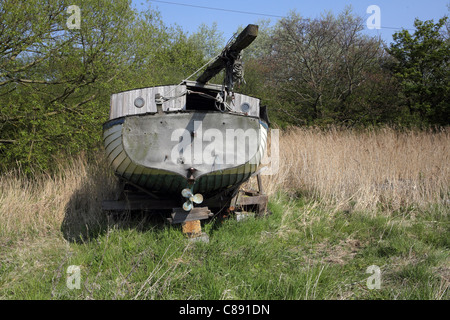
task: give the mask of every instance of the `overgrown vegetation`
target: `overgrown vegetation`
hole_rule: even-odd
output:
[[[45,1],[34,0],[30,1],[1,1],[0,8],[1,29],[0,36],[0,156],[2,160],[0,168],[3,172],[18,165],[24,172],[37,171],[51,171],[54,159],[95,150],[101,139],[102,123],[108,119],[110,97],[112,93],[139,87],[177,83],[202,65],[208,53],[201,50],[199,45],[210,50],[217,50],[217,31],[212,27],[209,34],[200,29],[198,33],[189,36],[179,28],[165,26],[156,11],[136,12],[131,6],[131,1],[119,0],[84,1],[79,4],[82,15],[80,29],[68,29],[66,22],[71,15],[65,11],[73,3],[65,0]]]
[[[147,222],[143,217],[105,224],[103,229],[79,243],[69,243],[58,237],[42,237],[33,242],[2,243],[1,260],[0,297],[8,299],[220,299],[400,299],[449,299],[448,238],[449,225],[448,216],[433,210],[420,212],[414,220],[404,215],[388,216],[370,216],[363,212],[338,211],[331,214],[328,208],[316,202],[300,198],[289,199],[286,195],[279,194],[272,197],[270,208],[274,214],[263,219],[249,218],[241,223],[232,219],[208,224],[203,228],[210,236],[209,243],[193,243],[185,239],[177,227]],[[80,290],[67,288],[67,268],[71,265],[79,266],[81,278]],[[366,285],[369,275],[365,272],[370,265],[379,266],[381,271],[380,289],[371,289]]]
[[[415,20],[416,32],[398,31],[391,46],[362,34],[363,20],[347,10],[336,16],[328,13],[314,20],[292,13],[272,26],[261,20],[259,37],[245,53],[245,82],[238,91],[259,97],[269,108],[272,124],[283,129],[280,134],[279,165],[275,175],[262,177],[272,214],[262,219],[251,217],[244,221],[214,219],[203,226],[210,243],[188,242],[177,227],[151,220],[144,214],[115,220],[101,212],[101,200],[114,198],[118,184],[99,149],[103,122],[108,118],[109,97],[113,93],[133,88],[178,83],[220,51],[225,42],[215,26],[201,25],[197,33],[188,35],[180,28],[165,25],[156,11],[136,12],[128,0],[86,0],[79,4],[82,14],[81,29],[68,29],[65,23],[70,14],[66,10],[71,3],[65,0],[44,1],[40,0],[20,1],[7,0],[0,2],[0,256],[0,299],[449,299],[449,145],[449,24],[445,17],[437,22]],[[81,289],[68,289],[66,269],[71,265],[81,266]],[[370,290],[366,283],[371,264],[381,269],[381,289]]]
[[[102,123],[108,119],[110,94],[139,87],[178,83],[220,52],[225,42],[216,26],[200,26],[198,32],[189,35],[178,27],[167,26],[151,6],[144,13],[133,9],[130,0],[88,0],[80,3],[81,17],[80,29],[69,29],[66,23],[70,16],[66,9],[73,3],[65,0],[44,1],[40,0],[20,1],[7,0],[0,3],[0,152],[2,173],[19,166],[24,173],[53,170],[55,158],[93,151],[100,145]],[[317,125],[323,127],[334,124],[350,127],[389,125],[421,127],[449,125],[449,35],[446,17],[437,22],[416,20],[414,34],[404,29],[394,35],[394,43],[387,45],[378,38],[363,35],[364,21],[348,9],[335,16],[331,12],[314,19],[303,17],[294,12],[270,26],[268,21],[259,21],[260,31],[258,38],[244,53],[246,83],[237,90],[259,97],[268,106],[271,121],[281,127],[296,125]]]
[[[219,216],[203,224],[203,230],[209,235],[209,243],[195,243],[187,241],[179,227],[140,213],[119,218],[108,217],[101,209],[101,200],[113,198],[117,191],[116,181],[105,161],[99,156],[95,162],[82,157],[70,163],[61,163],[58,176],[42,175],[35,179],[27,178],[17,172],[1,176],[0,184],[0,298],[11,299],[449,299],[449,237],[450,225],[448,207],[449,196],[448,133],[407,132],[400,134],[392,130],[356,132],[346,131],[325,132],[315,129],[290,131],[280,137],[280,167],[276,175],[264,178],[264,185],[270,197],[269,206],[272,214],[264,218],[252,218],[239,222],[231,217],[224,220]],[[68,289],[67,284],[67,268],[71,265],[80,266],[81,289]],[[381,289],[369,289],[367,267],[377,265],[381,271]],[[342,163],[342,157],[349,156],[358,166]],[[301,148],[293,148],[293,141],[301,141]],[[250,188],[255,181],[251,180],[246,187]]]
[[[2,276],[0,280],[0,297],[10,299],[182,299],[188,300],[251,299],[285,300],[308,299],[390,299],[448,300],[449,296],[448,241],[449,221],[443,215],[425,211],[415,220],[385,216],[371,217],[361,213],[336,212],[333,216],[319,204],[302,199],[292,200],[278,194],[271,202],[272,215],[263,219],[250,218],[242,222],[227,220],[219,225],[207,225],[206,230],[210,236],[210,243],[191,243],[174,227],[154,224],[149,228],[142,219],[109,225],[102,233],[82,244],[68,244],[61,240],[42,238],[30,246],[24,246],[19,243],[8,251],[1,250]],[[81,289],[69,289],[66,284],[69,265],[81,266]],[[379,265],[381,272],[380,289],[368,289],[367,282],[370,275],[366,271],[370,265]]]
[[[362,32],[365,26],[362,18],[355,15],[348,9],[338,15],[326,14],[314,19],[301,16],[295,12],[277,22],[273,28],[262,28],[263,36],[255,41],[260,43],[248,49],[253,51],[248,59],[246,73],[251,80],[248,93],[258,94],[269,107],[271,118],[281,126],[292,125],[302,126],[309,125],[318,125],[323,127],[330,124],[344,125],[348,127],[376,126],[386,124],[413,127],[423,127],[449,124],[448,81],[450,75],[449,60],[450,53],[447,17],[442,18],[439,22],[415,20],[416,31],[412,34],[406,29],[394,34],[394,43],[385,44],[380,38],[367,36]]]

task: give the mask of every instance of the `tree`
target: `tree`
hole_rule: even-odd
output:
[[[409,118],[413,121],[436,125],[448,125],[450,121],[450,43],[447,34],[442,30],[448,18],[444,17],[434,24],[433,20],[423,21],[416,19],[414,25],[416,29],[412,35],[407,29],[393,34],[394,43],[390,45],[388,52],[395,58],[395,62],[390,66],[393,76],[400,82],[402,98],[409,111]]]
[[[254,24],[258,25],[258,35],[251,45],[242,51],[242,57],[244,68],[244,82],[235,89],[241,93],[259,97],[262,101],[263,104],[268,103],[267,98],[270,97],[271,90],[267,90],[267,81],[271,66],[266,63],[266,59],[270,55],[272,43],[272,39],[273,27],[270,26],[270,20],[259,20]],[[235,34],[238,34],[244,30],[244,26],[240,26]]]
[[[290,113],[292,117],[302,119],[306,123],[323,123],[343,121],[352,117],[355,112],[365,112],[356,106],[351,104],[351,98],[366,82],[370,73],[379,68],[379,58],[382,54],[381,40],[364,36],[361,32],[364,27],[362,18],[354,16],[348,8],[336,17],[329,13],[315,19],[304,18],[293,12],[286,18],[280,20],[274,33],[271,54],[267,64],[272,65],[273,72],[270,76],[272,87],[278,89],[277,99],[285,100],[286,112]]]
[[[222,51],[224,44],[223,32],[218,31],[216,21],[209,27],[203,23],[199,26],[197,31],[188,37],[188,42],[198,49],[203,53],[204,58],[208,61],[214,57]]]
[[[99,146],[102,138],[102,124],[108,119],[110,95],[120,91],[160,84],[178,82],[189,72],[204,62],[201,51],[188,44],[187,38],[180,30],[166,27],[162,22],[157,12],[151,9],[141,13],[133,10],[130,0],[86,0],[79,3],[81,18],[80,28],[69,29],[65,23],[70,16],[66,9],[74,3],[67,0],[31,0],[25,1],[3,0],[0,4],[0,172],[20,165],[24,171],[31,172],[31,168],[42,170],[51,170],[54,158],[83,151],[90,151]]]
[[[135,18],[135,12],[130,9],[129,1],[96,0],[86,0],[80,5],[81,13],[81,21],[79,28],[69,29],[66,23],[70,16],[66,9],[73,3],[66,0],[46,1],[42,0],[18,1],[5,0],[0,3],[1,20],[0,47],[0,152],[3,170],[16,163],[29,171],[31,164],[36,168],[49,169],[52,158],[62,152],[73,153],[79,152],[98,141],[101,137],[94,128],[107,118],[108,106],[100,104],[111,83],[125,71],[131,57],[125,53],[128,31]]]

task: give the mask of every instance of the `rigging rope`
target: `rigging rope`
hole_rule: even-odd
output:
[[[225,76],[221,92],[215,97],[207,94],[186,89],[186,91],[171,97],[161,97],[162,102],[164,102],[182,97],[183,95],[194,93],[209,99],[215,100],[215,105],[216,109],[222,112],[228,111],[233,113],[233,110],[227,101],[228,94],[233,92],[235,82],[236,83],[245,83],[244,76],[244,72],[241,53],[231,53],[228,49],[237,36],[236,32],[228,41],[224,49],[218,54],[212,58],[205,64],[173,88],[168,94],[169,95],[189,79],[198,73],[204,68],[219,57],[225,61]]]
[[[207,66],[217,58],[222,55],[222,52],[215,56],[205,64],[197,70],[192,74],[185,79],[183,80],[168,93],[169,94],[170,94],[180,86],[184,83],[190,78],[197,74],[199,72],[204,68]],[[183,96],[185,94],[184,92]]]

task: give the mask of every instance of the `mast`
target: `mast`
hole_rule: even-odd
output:
[[[236,38],[226,46],[222,52],[205,70],[197,79],[196,81],[203,84],[207,83],[212,78],[219,73],[222,69],[226,69],[226,86],[232,91],[233,84],[236,79],[236,73],[242,68],[240,60],[241,51],[250,45],[254,41],[258,34],[258,25],[249,24]]]

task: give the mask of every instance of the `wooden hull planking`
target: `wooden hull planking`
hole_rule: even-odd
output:
[[[250,178],[260,165],[267,144],[267,125],[258,118],[232,114],[215,112],[176,112],[178,113],[132,115],[108,121],[104,126],[104,144],[107,156],[111,166],[119,177],[159,197],[164,198],[180,195],[183,188],[190,188],[195,193],[200,193],[208,198],[228,189],[234,189]],[[221,154],[222,160],[231,156],[236,160],[229,163],[202,163],[194,159],[199,156],[199,152],[193,152],[193,160],[184,162],[174,158],[173,154],[182,144],[173,132],[181,128],[193,136],[213,128],[217,134],[227,135],[228,130],[237,128],[242,129],[241,134],[247,130],[253,130],[258,133],[255,140],[250,138],[249,146],[256,143],[251,149],[255,151],[239,158],[233,154],[239,148],[233,146],[233,152],[225,151]],[[200,148],[200,157],[205,154],[205,148],[211,148],[212,141]],[[188,170],[195,167],[195,171]]]

